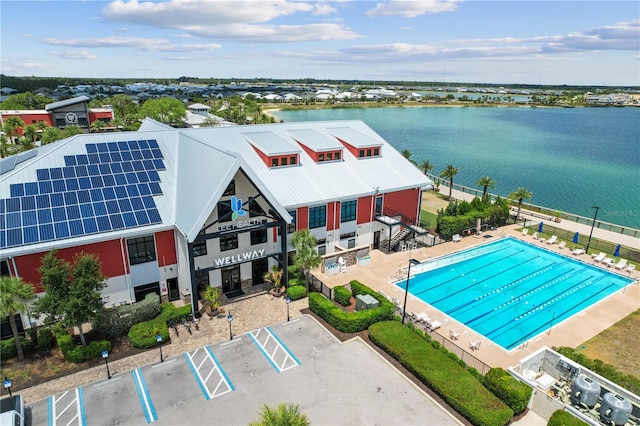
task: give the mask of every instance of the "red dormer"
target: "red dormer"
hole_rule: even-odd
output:
[[[328,137],[310,129],[305,129],[301,130],[295,130],[288,133],[309,156],[315,163],[327,162],[342,161],[344,147],[334,139]]]
[[[272,132],[257,132],[255,133],[247,133],[245,136],[253,148],[268,168],[276,167],[298,165],[300,150],[295,146],[280,137]]]
[[[381,151],[382,143],[370,137],[356,131],[350,128],[340,127],[342,128],[336,128],[328,129],[331,134],[350,152],[357,158],[380,157],[381,155]]]

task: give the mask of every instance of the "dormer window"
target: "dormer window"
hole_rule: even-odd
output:
[[[271,167],[277,167],[279,164],[279,159],[277,158],[272,158],[271,161]]]
[[[318,161],[320,162],[325,161],[325,155],[322,153],[318,155]]]

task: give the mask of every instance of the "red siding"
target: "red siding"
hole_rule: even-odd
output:
[[[371,215],[372,201],[373,196],[367,196],[358,198],[357,205],[357,224],[369,223],[372,219]]]
[[[31,125],[35,123],[40,121],[44,121],[49,127],[53,127],[53,122],[50,114],[45,113],[27,112],[22,113],[2,113],[2,119],[3,121],[10,117],[20,117],[26,125]]]
[[[420,191],[416,188],[407,190],[389,193],[385,194],[384,203],[384,209],[390,209],[403,215],[415,222],[419,200]]]
[[[304,151],[311,157],[314,162],[318,162],[318,154],[314,151],[306,146],[302,144],[299,144]]]
[[[72,263],[75,254],[83,252],[90,254],[97,254],[102,264],[102,272],[107,278],[123,275],[124,271],[120,240],[113,240],[104,242],[61,249],[57,251],[57,256]],[[40,266],[42,257],[47,253],[42,252],[18,257],[15,259],[19,275],[27,282],[34,284],[37,292],[44,291],[39,285],[41,275],[36,271]]]
[[[327,222],[326,226],[328,231],[335,229],[334,207],[336,203],[330,201],[327,205]]]
[[[174,235],[174,231],[170,230],[156,233],[155,237],[158,263],[159,267],[176,264],[177,263],[176,246]]]
[[[109,121],[113,121],[114,119],[113,111],[100,111],[98,112],[89,110],[89,122],[90,124],[97,120],[102,119],[108,119]]]
[[[358,149],[350,144],[340,139],[337,140],[342,143],[347,149],[350,152],[356,157],[358,157]]]
[[[296,225],[296,229],[299,230],[304,229],[308,229],[308,222],[309,216],[308,207],[301,207],[303,208],[298,208],[297,212]]]

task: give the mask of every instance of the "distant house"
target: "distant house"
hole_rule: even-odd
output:
[[[186,127],[198,128],[200,127],[211,126],[210,122],[216,122],[215,126],[225,126],[236,125],[235,123],[229,122],[220,117],[213,114],[209,113],[211,107],[200,103],[198,103],[187,106],[187,112],[185,120]]]

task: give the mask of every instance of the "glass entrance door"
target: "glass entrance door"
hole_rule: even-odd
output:
[[[233,266],[222,269],[221,273],[222,277],[222,289],[223,293],[233,292],[241,290],[240,269],[240,265]]]

